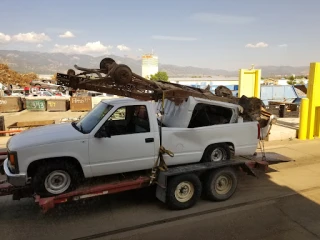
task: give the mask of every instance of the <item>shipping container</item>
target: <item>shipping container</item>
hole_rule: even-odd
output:
[[[51,100],[47,100],[47,111],[51,112],[66,111],[69,109],[69,101],[65,99],[49,99]]]
[[[14,112],[18,112],[22,110],[23,108],[23,104],[21,98],[22,97],[0,97],[0,112],[3,113]]]
[[[81,111],[90,111],[92,108],[92,97],[85,96],[83,97],[71,97],[70,100],[70,110],[74,112]]]
[[[46,111],[46,100],[44,99],[26,99],[26,109],[30,111]]]

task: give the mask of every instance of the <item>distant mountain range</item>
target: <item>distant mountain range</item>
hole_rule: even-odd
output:
[[[44,52],[27,52],[12,50],[0,50],[0,63],[5,63],[9,65],[9,67],[16,71],[21,73],[34,72],[38,74],[53,74],[57,72],[65,72],[76,64],[79,66],[91,68],[99,68],[99,64],[103,57],[97,57],[81,54],[46,53]],[[159,64],[159,71],[166,71],[170,77],[180,77],[203,76],[215,76],[219,75],[228,76],[238,76],[238,71],[230,71],[218,69],[202,68],[187,66],[180,66],[165,64]],[[271,77],[277,75],[289,75],[293,74],[298,75],[304,75],[308,74],[309,68],[308,66],[297,67],[285,66],[256,66],[256,68],[262,69],[262,77]],[[118,63],[127,64],[136,74],[141,74],[141,60],[124,57],[111,55],[107,56],[115,59]]]

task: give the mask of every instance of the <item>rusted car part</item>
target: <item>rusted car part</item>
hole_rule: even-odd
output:
[[[164,98],[174,101],[178,106],[190,96],[219,101],[238,104],[244,108],[243,114],[244,120],[258,120],[263,128],[267,123],[271,114],[264,109],[262,101],[257,98],[249,98],[243,95],[240,99],[233,96],[230,90],[223,86],[219,86],[214,95],[207,86],[206,90],[163,81],[151,81],[142,77],[137,74],[133,73],[129,67],[123,64],[117,64],[112,58],[104,58],[100,63],[100,69],[92,69],[81,67],[74,65],[75,68],[81,72],[76,74],[75,70],[71,69],[68,70],[67,74],[57,73],[57,84],[72,88],[73,89],[82,89],[95,91],[143,100],[153,100],[157,101]]]

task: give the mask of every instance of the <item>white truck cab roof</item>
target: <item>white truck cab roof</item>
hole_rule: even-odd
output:
[[[143,105],[147,104],[146,103],[146,101],[142,101],[131,98],[118,98],[114,99],[108,99],[102,100],[102,102],[112,105],[116,106],[117,105],[123,105],[127,104],[129,105],[133,105],[141,103]]]

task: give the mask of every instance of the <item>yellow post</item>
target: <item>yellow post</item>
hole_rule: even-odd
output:
[[[307,139],[314,139],[314,135],[315,136],[319,137],[319,132],[318,127],[320,123],[320,118],[316,116],[318,115],[318,109],[316,113],[316,110],[320,105],[320,63],[316,62],[318,63],[310,63],[309,79],[308,83],[307,96],[309,100],[309,107],[308,122]]]
[[[259,69],[260,70],[256,70],[255,73],[255,82],[254,93],[254,97],[260,98],[260,94],[261,78],[261,70]]]
[[[260,98],[260,88],[261,74],[261,70],[259,69],[240,69],[239,72],[239,82],[238,95],[240,98],[243,94],[244,95],[248,97],[255,97]]]
[[[308,98],[304,98],[303,100],[302,98],[300,109],[300,119],[299,126],[298,139],[302,140],[306,140],[308,127],[308,118],[309,104],[309,100]]]
[[[320,107],[316,107],[315,112],[315,125],[314,132],[314,136],[319,137],[320,137]]]

